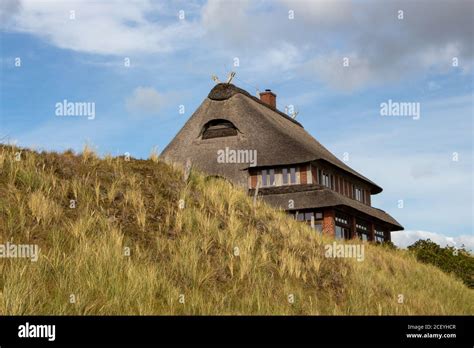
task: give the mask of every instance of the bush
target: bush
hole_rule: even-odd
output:
[[[474,258],[465,248],[457,249],[451,246],[442,247],[435,243],[429,239],[425,240],[419,240],[407,248],[413,252],[419,261],[432,264],[438,267],[445,272],[452,273],[463,281],[469,288],[474,288]]]

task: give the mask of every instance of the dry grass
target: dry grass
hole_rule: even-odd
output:
[[[28,206],[34,218],[37,223],[48,224],[61,214],[61,210],[60,206],[53,201],[49,199],[40,191],[37,191],[30,194],[30,197],[28,202]]]
[[[150,155],[149,159],[152,161],[156,163],[159,161],[159,154],[158,149],[155,145],[155,147],[153,147],[151,152]]]
[[[77,156],[73,154],[39,153],[23,150],[21,161],[15,161],[16,148],[3,146],[0,151],[0,242],[33,243],[40,246],[40,259],[36,263],[25,259],[0,259],[0,314],[330,314],[474,314],[474,293],[456,279],[431,266],[419,263],[405,251],[393,251],[369,244],[365,244],[365,259],[362,263],[351,259],[332,259],[324,257],[324,245],[333,241],[316,235],[307,227],[259,202],[255,210],[250,197],[223,181],[205,178],[194,171],[185,183],[182,170],[153,159],[142,161],[108,157],[102,161],[90,153]],[[185,200],[185,209],[179,209],[179,199]],[[70,208],[70,200],[76,200],[76,208]],[[399,295],[403,295],[404,303],[399,303]]]

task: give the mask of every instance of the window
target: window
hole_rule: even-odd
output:
[[[366,241],[369,239],[369,231],[368,227],[365,223],[359,222],[357,222],[356,225],[356,231],[358,236],[361,240]]]
[[[203,126],[202,132],[202,139],[208,139],[221,137],[236,136],[237,134],[237,129],[232,122],[226,120],[220,119],[216,119],[210,121]]]
[[[262,183],[262,187],[268,186],[268,179],[267,170],[263,170],[261,171]]]
[[[283,168],[282,171],[282,181],[283,185],[287,185],[288,183],[288,170],[287,168]]]
[[[274,186],[275,184],[275,171],[274,169],[270,169],[269,172],[269,176],[270,180],[269,185]]]
[[[337,225],[335,227],[335,238],[338,239],[350,239],[349,229],[348,228]]]
[[[297,184],[296,168],[294,167],[290,168],[283,168],[282,171],[282,181],[283,185],[293,184]]]
[[[362,198],[362,191],[359,187],[355,187],[354,190],[354,194],[355,198],[357,201],[361,201],[361,203],[363,199]]]
[[[307,211],[303,213],[298,211],[295,215],[295,219],[298,221],[304,221],[313,228],[316,232],[321,233],[322,233],[322,230],[323,216],[322,212]]]
[[[384,241],[384,233],[383,231],[375,230],[375,241],[378,243],[383,243]]]
[[[321,173],[321,179],[320,181],[322,185],[327,187],[330,188],[331,188],[332,185],[331,184],[330,175],[326,173],[322,172]]]
[[[272,186],[276,185],[275,174],[275,170],[273,169],[263,169],[261,172],[262,183],[262,187]]]
[[[320,234],[322,233],[323,217],[323,216],[322,212],[314,212],[314,223],[312,226],[316,232]]]
[[[338,213],[335,217],[335,235],[336,239],[350,239],[350,233],[348,221],[348,217],[344,215]]]
[[[297,183],[296,176],[296,168],[292,167],[294,168],[290,168],[290,182],[291,184],[295,184]]]

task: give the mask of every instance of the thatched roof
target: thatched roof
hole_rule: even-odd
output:
[[[276,193],[267,194],[263,188],[259,192],[264,194],[259,197],[271,205],[287,210],[300,210],[313,208],[334,207],[342,206],[351,208],[361,213],[377,219],[383,223],[388,224],[392,231],[403,230],[403,227],[392,217],[384,211],[367,205],[347,197],[332,190],[316,185],[305,185],[308,187],[303,187],[297,192],[286,192],[281,189],[279,194],[277,189],[272,191]],[[294,202],[293,208],[289,209],[289,199]]]
[[[234,182],[243,186],[247,186],[247,174],[244,170],[248,168],[249,164],[221,164],[217,162],[217,151],[225,148],[257,150],[257,167],[268,166],[286,165],[310,162],[316,160],[323,160],[368,183],[373,194],[381,192],[381,188],[371,181],[351,168],[341,161],[304,130],[302,125],[285,114],[267,105],[247,92],[231,84],[220,83],[216,85],[192,116],[162,153],[162,157],[184,164],[187,158],[192,159],[193,165],[211,175],[217,175],[225,177]],[[212,119],[223,119],[232,122],[238,130],[238,136],[210,139],[201,139],[200,134],[203,126]]]

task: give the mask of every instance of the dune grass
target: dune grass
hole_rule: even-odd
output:
[[[107,156],[102,160],[89,148],[77,156],[71,150],[61,154],[30,151],[10,146],[0,146],[0,243],[37,244],[41,251],[37,262],[18,258],[0,258],[0,315],[45,314],[105,315],[114,314],[311,314],[319,315],[474,314],[474,293],[460,281],[432,266],[419,263],[407,252],[365,243],[365,259],[361,262],[348,258],[325,258],[324,245],[334,242],[329,238],[315,234],[310,228],[260,202],[255,205],[245,192],[222,180],[207,178],[193,170],[185,182],[182,168],[164,163],[153,151],[148,161]]]

